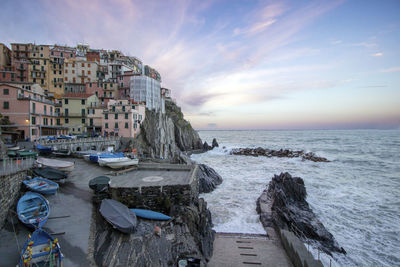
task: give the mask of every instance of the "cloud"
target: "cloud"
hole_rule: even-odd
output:
[[[340,40],[332,40],[330,43],[333,45],[337,45],[342,43],[344,41]]]
[[[398,67],[393,67],[381,70],[380,72],[387,73],[400,72],[400,66]]]
[[[211,128],[216,128],[217,126],[217,124],[215,123],[208,123],[207,126]]]
[[[380,57],[384,55],[383,54],[382,52],[379,52],[372,55],[372,56],[376,57]]]
[[[350,46],[361,47],[369,48],[373,48],[377,46],[377,44],[375,43],[364,42],[360,42],[358,43],[354,43],[350,44]]]

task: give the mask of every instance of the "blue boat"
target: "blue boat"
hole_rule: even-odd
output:
[[[104,153],[96,154],[92,154],[89,156],[89,160],[93,162],[97,163],[99,158],[117,158],[124,157],[124,155],[121,151],[120,153]]]
[[[57,138],[61,139],[65,139],[69,140],[73,138],[71,136],[61,135]]]
[[[43,194],[54,194],[58,191],[57,190],[59,187],[58,183],[51,181],[41,177],[36,177],[34,178],[29,180],[25,180],[23,181],[24,185],[32,191]]]
[[[154,220],[170,220],[171,218],[171,217],[161,213],[155,211],[143,209],[129,209],[132,211],[136,214],[137,217]]]
[[[41,195],[37,193],[31,192],[27,192],[20,198],[17,204],[17,212],[19,220],[27,226],[33,228],[40,228],[47,222],[50,211],[49,205],[47,200]]]
[[[46,147],[39,144],[38,143],[36,147],[37,149],[41,155],[47,155],[51,154],[52,150],[51,147]]]
[[[21,252],[20,256],[19,267],[48,266],[61,267],[63,257],[59,243],[57,238],[55,238],[42,229],[40,228],[34,231],[28,238]]]

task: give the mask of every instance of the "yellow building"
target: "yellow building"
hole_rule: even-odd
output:
[[[87,110],[93,107],[98,107],[99,101],[96,95],[87,94],[83,93],[66,93],[62,98],[62,105],[61,114],[64,118],[64,126],[69,127],[69,133],[78,134],[86,133],[88,130],[86,126],[88,125],[87,118]]]
[[[50,47],[47,45],[32,45],[32,48],[29,54],[29,77],[28,82],[36,83],[40,85],[44,89],[45,93],[48,93],[49,85],[49,75],[50,57],[49,59],[50,51]]]

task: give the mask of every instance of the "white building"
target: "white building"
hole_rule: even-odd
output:
[[[145,102],[148,109],[158,111],[162,109],[161,104],[160,82],[154,79],[144,75],[139,75],[137,76],[132,76],[130,80],[130,97],[136,102]]]

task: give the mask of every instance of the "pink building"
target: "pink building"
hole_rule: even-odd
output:
[[[118,77],[118,81],[119,85],[118,90],[118,97],[121,99],[129,99],[130,97],[130,80],[134,73],[133,71],[125,71],[122,75]]]
[[[102,124],[102,128],[104,135],[116,135],[124,137],[131,137],[136,138],[140,131],[140,127],[142,122],[145,118],[145,105],[141,104],[133,104],[128,100],[109,100],[107,107],[103,112]]]
[[[65,134],[68,133],[66,129],[60,125],[60,120],[57,113],[55,112],[56,104],[46,98],[41,87],[35,84],[29,83],[0,83],[0,113],[4,116],[9,118],[10,122],[16,125],[15,130],[12,134],[17,139],[26,139],[35,140],[41,136]]]
[[[103,92],[104,92],[102,84],[100,81],[96,81],[92,82],[87,82],[85,85],[85,91],[87,94],[91,94],[91,95],[95,94],[100,100],[101,103],[102,102],[101,99],[102,98],[104,94]]]

